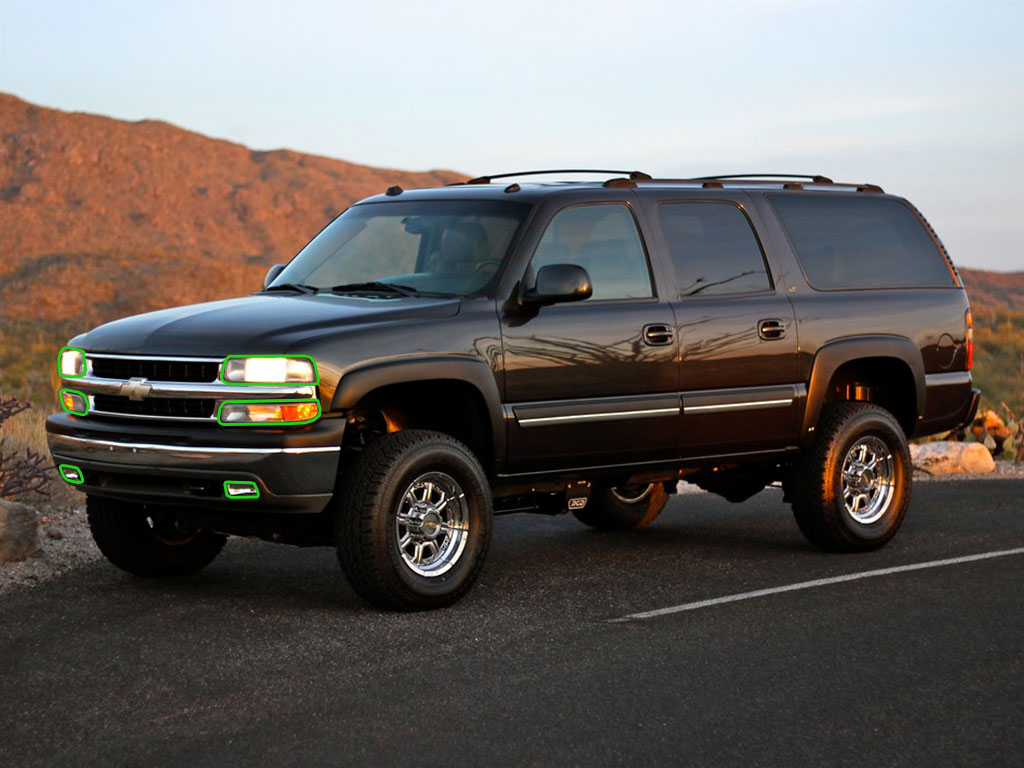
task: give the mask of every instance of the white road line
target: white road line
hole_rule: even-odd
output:
[[[971,555],[860,572],[740,593],[632,614],[609,620],[614,623],[648,619],[782,593],[808,589],[863,579],[889,575],[912,571],[956,565],[994,558],[1024,554],[1024,547],[1013,549],[987,552]]]

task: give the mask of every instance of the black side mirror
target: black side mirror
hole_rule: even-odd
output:
[[[560,303],[564,301],[582,301],[590,298],[594,291],[590,284],[590,276],[584,268],[578,264],[548,264],[537,271],[537,280],[532,288],[526,290],[523,296],[523,303],[538,306]]]
[[[552,264],[543,267],[538,271],[534,287],[526,291],[523,297],[524,304],[539,306],[564,302],[579,301],[589,298],[593,292],[588,272],[582,267],[575,264]]]
[[[271,266],[266,275],[263,282],[263,288],[264,290],[269,287],[285,268],[285,264],[276,264]]]

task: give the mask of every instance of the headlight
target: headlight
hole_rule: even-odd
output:
[[[298,384],[309,384],[314,385],[318,383],[318,373],[314,359],[308,356],[280,356],[260,355],[258,356],[229,356],[225,359],[222,369],[222,382],[233,384],[275,385]]]
[[[220,405],[217,415],[218,423],[225,426],[244,425],[277,424],[297,425],[310,423],[317,420],[321,414],[318,400],[255,400],[253,401],[226,401]]]
[[[86,372],[86,364],[85,353],[82,349],[66,346],[60,350],[58,357],[58,366],[60,374],[63,378],[76,378],[83,377]]]

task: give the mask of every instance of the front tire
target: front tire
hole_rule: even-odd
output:
[[[183,529],[178,527],[170,513],[147,509],[137,504],[87,495],[86,506],[89,525],[94,540],[105,558],[119,568],[135,575],[145,577],[183,576],[199,571],[215,559],[226,542],[227,537],[204,529]]]
[[[583,509],[573,511],[574,516],[581,522],[593,528],[612,531],[639,530],[651,524],[663,510],[668,500],[668,494],[661,482],[645,485],[597,489]]]
[[[492,522],[492,504],[487,479],[476,457],[464,444],[446,434],[421,430],[410,430],[381,436],[361,451],[347,470],[336,499],[336,529],[339,564],[350,584],[361,597],[380,607],[404,611],[431,609],[452,604],[468,591],[476,579],[489,546]]]
[[[867,403],[849,402],[824,407],[814,442],[796,462],[787,484],[795,519],[802,533],[813,544],[827,551],[856,552],[878,549],[893,538],[904,520],[911,497],[912,467],[906,438],[901,427],[889,411]]]

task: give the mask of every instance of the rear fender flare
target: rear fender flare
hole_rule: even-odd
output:
[[[906,364],[913,375],[916,393],[916,415],[918,421],[922,417],[926,402],[926,380],[923,359],[919,348],[909,338],[892,335],[873,335],[841,339],[829,343],[820,348],[815,356],[808,387],[807,404],[804,414],[801,433],[801,445],[809,444],[814,437],[813,428],[817,424],[833,375],[845,363],[864,358],[893,358]]]

